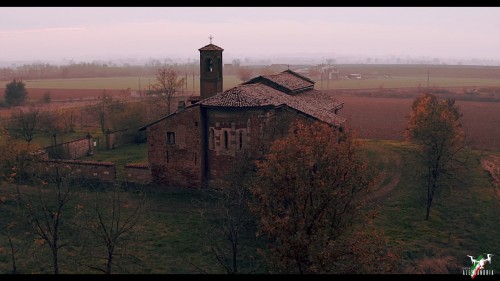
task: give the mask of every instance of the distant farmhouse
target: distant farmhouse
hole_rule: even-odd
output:
[[[352,74],[348,74],[347,78],[348,77],[350,79],[360,79],[363,77],[361,76],[363,75],[354,73]]]
[[[147,131],[148,159],[153,181],[161,185],[197,188],[208,187],[214,180],[221,179],[233,167],[236,160],[245,156],[254,159],[262,158],[273,140],[286,134],[291,123],[298,119],[310,122],[318,120],[341,129],[345,119],[337,115],[343,104],[324,93],[314,89],[314,81],[291,70],[272,75],[259,76],[223,92],[222,48],[211,43],[200,49],[200,98],[191,99],[185,107],[180,107],[178,111],[144,126],[140,129]]]

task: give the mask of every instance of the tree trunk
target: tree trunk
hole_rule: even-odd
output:
[[[111,250],[109,251],[108,252],[107,264],[106,269],[106,274],[111,274],[111,270],[113,257],[113,250]]]
[[[58,274],[59,273],[58,264],[58,253],[57,246],[55,243],[52,249],[53,260],[53,264],[54,274]]]

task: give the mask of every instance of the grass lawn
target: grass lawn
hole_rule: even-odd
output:
[[[142,143],[137,145],[136,144],[121,146],[111,150],[106,150],[102,148],[95,150],[93,156],[86,156],[78,159],[78,160],[111,162],[115,163],[116,175],[118,179],[125,179],[124,168],[125,164],[148,164],[147,147],[147,143]]]
[[[379,206],[380,214],[377,225],[384,230],[391,244],[401,248],[404,264],[414,259],[422,259],[424,256],[438,258],[449,256],[453,257],[457,266],[470,266],[470,260],[467,255],[477,256],[484,253],[500,253],[500,246],[498,238],[500,233],[500,221],[495,216],[500,213],[499,200],[496,196],[488,174],[482,169],[479,160],[487,153],[479,151],[471,151],[471,156],[466,165],[466,171],[463,178],[463,184],[457,184],[435,196],[431,209],[429,221],[425,221],[426,201],[426,192],[425,182],[418,172],[418,165],[414,162],[415,152],[409,145],[400,142],[371,140],[366,143],[367,154],[372,164],[376,166],[380,163],[386,163],[379,168],[388,172],[390,176],[400,178],[384,201]],[[493,263],[487,269],[500,270],[500,265]],[[391,178],[384,183],[391,182]],[[388,157],[390,161],[383,160]]]

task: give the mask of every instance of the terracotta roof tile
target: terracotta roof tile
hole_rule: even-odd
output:
[[[260,76],[243,83],[246,84],[263,83],[275,88],[283,87],[291,94],[297,93],[303,91],[313,89],[315,82],[299,74],[289,70],[282,72],[278,74]]]
[[[262,84],[250,84],[248,85],[240,85],[213,96],[201,101],[201,104],[206,106],[227,107],[244,107],[267,106],[271,105],[276,106],[285,103],[284,97],[280,98],[283,94],[281,92]]]
[[[271,106],[286,106],[297,110],[324,122],[334,125],[339,125],[345,122],[346,119],[335,114],[335,109],[343,105],[339,101],[324,92],[313,89],[314,82],[306,77],[300,75],[292,71],[288,70],[276,75],[260,76],[237,86],[200,101],[187,107],[197,106],[231,108],[241,108]],[[295,89],[308,85],[312,86],[304,91],[297,91],[291,94],[287,91],[288,87]],[[140,128],[140,130],[144,130],[149,126],[178,113],[178,111],[172,114]]]
[[[126,168],[136,168],[149,169],[149,168],[148,164],[136,163],[128,163],[123,166]]]
[[[201,105],[209,107],[234,107],[239,108],[248,107],[271,106],[279,106],[284,105],[304,113],[324,122],[335,125],[339,125],[347,120],[335,114],[332,110],[342,104],[337,100],[328,95],[316,90],[311,90],[292,95],[287,94],[265,85],[256,83],[258,84],[243,84],[230,89],[211,97],[201,101]]]

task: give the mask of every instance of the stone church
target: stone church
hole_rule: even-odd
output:
[[[223,92],[222,48],[211,43],[200,49],[200,97],[176,112],[162,118],[142,127],[141,130],[146,130],[148,146],[148,159],[153,181],[159,184],[170,186],[200,188],[209,186],[212,181],[222,178],[232,167],[236,159],[245,156],[255,160],[263,157],[271,141],[287,133],[290,123],[297,119],[302,119],[307,122],[318,120],[340,128],[346,120],[336,114],[344,104],[314,88],[314,81],[293,71],[288,70],[272,75],[259,76]]]

